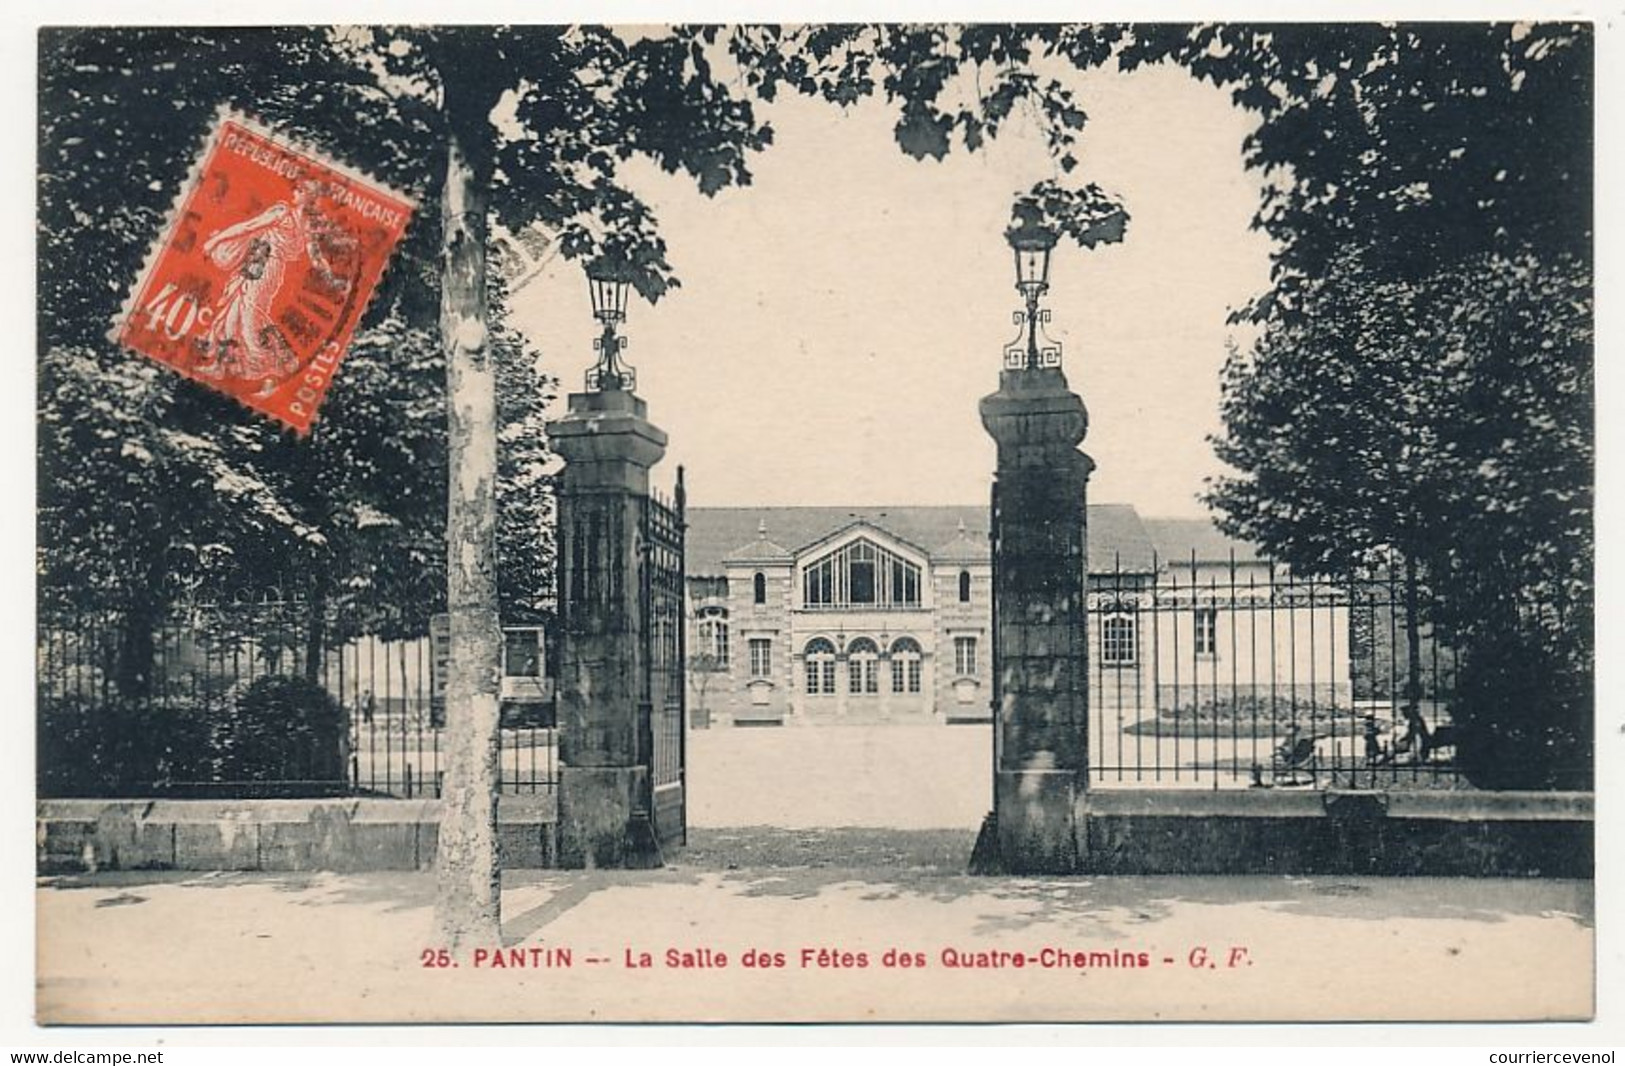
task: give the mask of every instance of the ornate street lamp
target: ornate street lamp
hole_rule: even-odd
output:
[[[1048,290],[1051,253],[1058,239],[1055,231],[1038,223],[1030,216],[1023,215],[1018,224],[1007,229],[1006,238],[1015,253],[1016,287],[1025,300],[1025,310],[1014,311],[1013,322],[1024,329],[1024,336],[1020,335],[1006,347],[1004,364],[1006,370],[1058,368],[1061,362],[1061,345],[1042,334],[1041,324],[1049,320],[1050,310],[1038,308],[1039,300]]]
[[[621,361],[620,357],[628,345],[628,339],[618,336],[617,327],[625,321],[630,277],[624,265],[600,258],[586,268],[594,316],[602,324],[602,333],[593,341],[599,360],[586,372],[586,390],[591,391],[636,391],[636,371]]]

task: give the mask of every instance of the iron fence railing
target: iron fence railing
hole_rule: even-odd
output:
[[[1441,788],[1459,785],[1452,714],[1458,668],[1456,651],[1434,631],[1426,596],[1408,588],[1401,568],[1381,568],[1336,578],[1307,576],[1252,558],[1156,560],[1090,575],[1086,611],[1089,663],[1089,773],[1092,787],[1246,788],[1271,787]],[[317,614],[296,599],[195,607],[152,627],[147,641],[117,614],[45,612],[36,631],[41,795],[216,795],[365,794],[411,797],[440,794],[444,705],[437,695],[437,658],[434,638],[331,637],[341,631],[331,610]],[[553,704],[540,635],[511,641],[498,759],[503,792],[548,792],[556,786],[559,763]],[[655,781],[681,780],[682,721],[679,702],[649,739]],[[679,671],[682,651],[668,647],[681,625],[653,626],[650,665]],[[130,672],[146,662],[145,695],[132,700]],[[651,549],[673,539],[651,526]],[[680,700],[681,684],[661,686]]]
[[[442,787],[444,714],[434,642],[429,636],[391,640],[373,636],[327,639],[339,630],[331,611],[318,618],[306,604],[285,599],[200,607],[175,614],[140,634],[118,614],[43,615],[36,632],[40,794],[259,797],[324,793],[437,798]],[[505,681],[499,757],[500,788],[507,793],[549,792],[556,784],[558,764],[552,693],[534,653]],[[148,662],[147,679],[132,678]]]
[[[642,640],[639,715],[649,771],[648,806],[662,839],[686,841],[686,638],[684,554],[686,491],[680,466],[673,495],[669,499],[655,490],[641,503],[640,540],[641,548],[638,565],[639,627]]]
[[[1458,783],[1451,712],[1458,656],[1435,632],[1426,605],[1394,567],[1334,578],[1306,576],[1261,560],[1223,558],[1145,561],[1090,578],[1087,611],[1091,703],[1089,726],[1091,784],[1214,788],[1303,786],[1320,788],[1455,787]]]

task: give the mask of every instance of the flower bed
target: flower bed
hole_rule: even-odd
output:
[[[1159,708],[1156,716],[1131,723],[1123,731],[1129,735],[1173,737],[1252,736],[1282,736],[1296,728],[1302,734],[1353,736],[1361,734],[1366,727],[1367,710],[1345,704],[1328,704],[1301,697],[1239,694],[1206,699],[1199,702]],[[1392,723],[1378,718],[1376,728],[1381,735],[1391,731]]]

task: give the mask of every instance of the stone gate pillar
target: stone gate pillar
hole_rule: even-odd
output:
[[[999,391],[980,401],[981,422],[997,443],[997,507],[994,550],[994,659],[998,700],[995,745],[994,815],[987,829],[997,837],[978,847],[996,846],[998,866],[1011,873],[1063,873],[1077,870],[1083,847],[1083,807],[1087,776],[1086,486],[1094,462],[1078,448],[1087,431],[1087,412],[1058,367],[1025,367],[1001,371]]]
[[[560,766],[558,789],[558,863],[565,868],[615,868],[658,863],[658,848],[650,826],[635,824],[637,815],[648,816],[649,758],[647,732],[640,720],[641,679],[646,668],[638,576],[643,505],[649,494],[649,470],[664,454],[667,436],[646,419],[646,404],[629,391],[608,389],[570,395],[567,415],[548,426],[552,449],[566,461],[558,488],[558,726]]]

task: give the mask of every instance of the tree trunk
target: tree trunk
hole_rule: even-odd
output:
[[[149,596],[138,593],[122,616],[113,670],[113,684],[116,698],[106,717],[107,754],[116,774],[115,793],[141,793],[163,774],[160,765],[162,749],[156,746],[149,712],[153,704],[158,632],[165,608]],[[155,579],[147,589],[160,587]]]
[[[133,589],[123,606],[116,657],[113,663],[113,682],[119,705],[128,720],[147,705],[152,697],[156,662],[157,632],[167,612],[167,603],[157,591],[167,587],[166,552],[161,547],[151,549],[142,585]]]
[[[497,946],[500,941],[500,871],[497,863],[496,808],[500,633],[496,585],[496,506],[497,437],[494,370],[487,347],[486,239],[488,188],[480,169],[471,163],[454,121],[448,137],[447,166],[443,196],[443,256],[441,330],[446,353],[449,469],[447,543],[450,646],[446,692],[446,768],[438,842],[436,924],[438,944],[455,952],[468,946]]]
[[[156,633],[163,608],[147,598],[138,596],[125,610],[119,632],[119,643],[114,672],[114,684],[121,710],[129,717],[146,706],[152,694],[156,649]]]
[[[318,574],[310,592],[307,631],[305,635],[303,674],[306,681],[313,686],[321,685],[322,681],[322,663],[325,652],[325,628],[327,605],[327,582],[325,574]]]
[[[1415,558],[1407,554],[1405,558],[1405,630],[1407,653],[1406,678],[1404,694],[1404,715],[1413,731],[1424,737],[1428,734],[1428,728],[1419,708],[1422,693],[1421,672],[1421,652],[1419,608],[1419,579]]]

